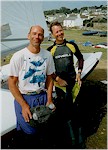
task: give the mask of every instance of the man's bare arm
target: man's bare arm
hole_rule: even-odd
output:
[[[28,105],[22,96],[19,90],[17,85],[18,83],[18,77],[10,76],[8,80],[9,89],[16,100],[20,105],[22,108],[22,114],[26,122],[29,122],[29,118],[32,118],[32,115],[31,114],[29,105]]]
[[[46,83],[47,93],[47,97],[48,101],[47,99],[47,105],[50,105],[48,104],[53,103],[52,98],[53,87],[53,83],[52,76],[51,75],[47,75]]]

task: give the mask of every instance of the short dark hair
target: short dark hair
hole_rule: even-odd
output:
[[[50,30],[52,34],[52,27],[55,26],[61,26],[63,28],[61,24],[57,21],[53,22],[52,22],[50,26]]]

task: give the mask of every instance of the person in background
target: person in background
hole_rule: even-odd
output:
[[[69,42],[65,39],[64,38],[64,31],[62,26],[58,21],[54,22],[50,25],[50,30],[52,34],[55,39],[55,41],[53,45],[47,48],[48,51],[50,51],[53,57],[55,65],[56,73],[53,77],[54,80],[59,83],[59,81],[58,81],[60,78],[66,81],[64,86],[66,87],[66,93],[63,92],[60,88],[56,87],[55,88],[57,96],[57,104],[56,108],[58,112],[58,119],[60,124],[59,133],[61,128],[62,130],[63,123],[62,121],[66,122],[65,123],[70,120],[71,120],[71,122],[72,130],[74,131],[75,139],[75,148],[78,148],[79,145],[78,134],[76,133],[78,128],[77,119],[75,113],[76,111],[74,106],[72,94],[72,90],[76,82],[81,86],[82,82],[81,79],[81,75],[83,67],[84,61],[83,56],[80,51],[77,45],[73,42]],[[78,72],[77,75],[74,67],[74,63],[73,56],[74,55],[77,57],[78,61]],[[61,137],[58,138],[62,140],[62,136],[63,138],[65,134],[63,131],[65,131],[64,128],[63,129],[60,134],[61,134]],[[67,141],[67,145],[71,147],[68,148],[72,148],[72,144],[71,139],[69,143],[69,138]],[[59,148],[64,148],[63,145],[65,143],[66,139],[65,138],[64,142],[61,140],[61,147]],[[65,148],[67,148],[66,146]]]
[[[33,144],[33,140],[36,147],[34,148],[38,148],[38,132],[37,128],[35,128],[29,125],[29,122],[32,117],[31,113],[30,108],[34,107],[38,105],[45,105],[47,106],[53,103],[52,98],[52,75],[55,71],[55,68],[52,56],[48,51],[41,48],[40,47],[41,44],[44,38],[44,30],[41,26],[37,25],[31,27],[29,32],[28,35],[28,39],[30,42],[28,46],[21,50],[15,53],[12,57],[10,61],[10,71],[8,83],[9,84],[9,88],[15,99],[14,103],[17,122],[17,131],[21,131],[21,135],[25,135],[25,138],[29,140],[24,143],[24,138],[20,136],[20,137],[17,138],[21,138],[20,143],[22,139],[22,145],[21,147],[22,149],[24,144],[24,148],[32,148]],[[16,145],[19,146],[21,145]]]

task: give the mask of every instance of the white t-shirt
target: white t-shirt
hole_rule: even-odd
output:
[[[29,92],[35,92],[33,91],[40,92],[41,90],[45,90],[46,75],[51,75],[54,71],[55,73],[55,68],[52,56],[49,51],[41,49],[39,53],[35,54],[30,52],[27,48],[25,48],[15,53],[12,57],[10,61],[10,71],[9,76],[13,76],[18,77],[19,82],[18,85],[19,89],[22,94],[27,94]]]

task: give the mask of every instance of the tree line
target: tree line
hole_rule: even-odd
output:
[[[83,12],[85,10],[91,9],[92,8],[104,10],[107,10],[107,7],[102,5],[98,6],[94,6],[88,7],[83,7],[79,9],[77,8],[72,9],[72,10],[68,8],[64,7],[62,7],[59,9],[55,9],[44,11],[44,14],[47,15],[54,15],[58,13],[62,13],[66,15],[66,14],[77,13]]]

